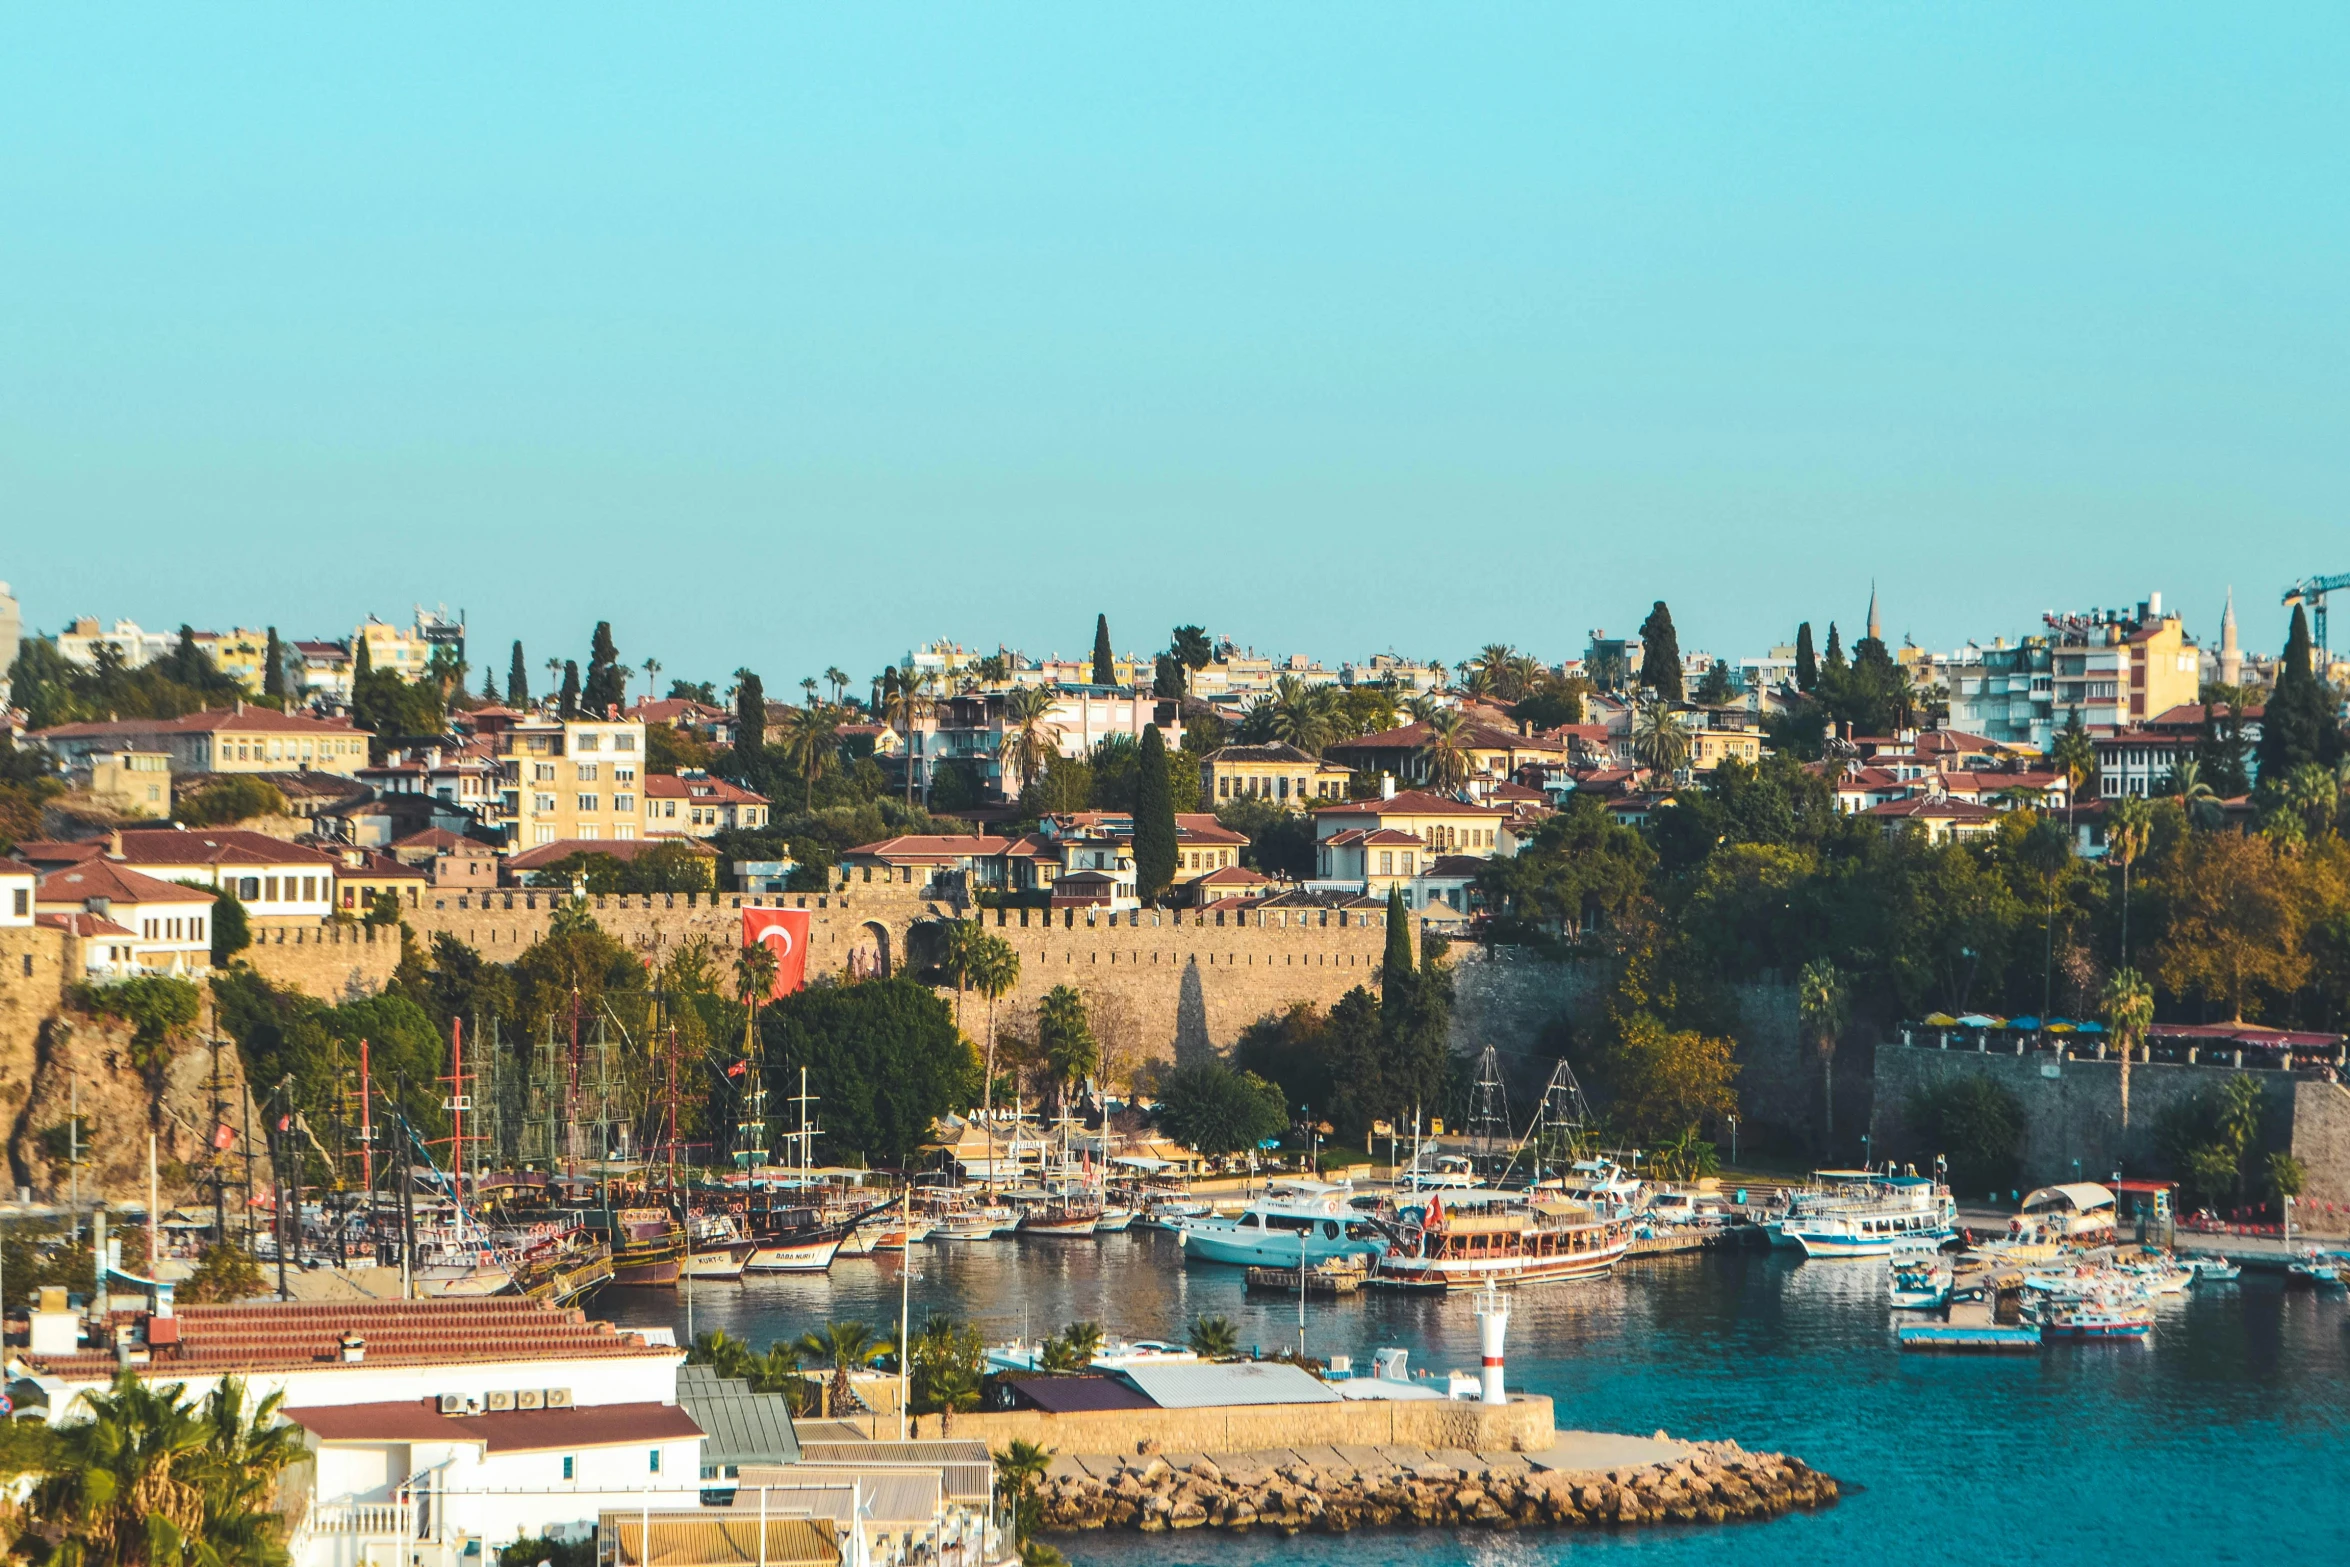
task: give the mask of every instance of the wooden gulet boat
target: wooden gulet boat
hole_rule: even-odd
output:
[[[1508,1193],[1483,1202],[1449,1204],[1440,1193],[1424,1208],[1404,1207],[1398,1242],[1381,1257],[1372,1282],[1390,1288],[1438,1290],[1482,1287],[1490,1280],[1507,1283],[1559,1282],[1600,1278],[1611,1272],[1630,1244],[1633,1224],[1625,1219],[1603,1219],[1580,1205],[1556,1201],[1526,1202]]]

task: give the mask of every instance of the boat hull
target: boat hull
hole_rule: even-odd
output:
[[[1934,1252],[1955,1237],[1953,1231],[1938,1229],[1916,1231],[1893,1235],[1847,1235],[1796,1230],[1792,1232],[1793,1243],[1810,1259],[1873,1258]]]
[[[1022,1236],[1051,1240],[1090,1240],[1096,1234],[1101,1215],[1092,1213],[1052,1217],[1029,1216],[1021,1221],[1019,1232]]]
[[[1520,1258],[1516,1257],[1422,1259],[1390,1253],[1382,1259],[1371,1282],[1386,1288],[1433,1291],[1483,1288],[1489,1280],[1500,1285],[1592,1280],[1607,1277],[1628,1250],[1628,1238],[1586,1251]]]
[[[1249,1231],[1233,1224],[1207,1225],[1185,1220],[1175,1227],[1187,1259],[1233,1266],[1296,1267],[1300,1259],[1299,1235],[1280,1231]],[[1363,1257],[1375,1261],[1387,1251],[1385,1242],[1343,1238],[1332,1240],[1316,1234],[1305,1237],[1304,1259],[1308,1267],[1343,1258]]]
[[[745,1265],[747,1273],[818,1273],[827,1271],[841,1248],[843,1237],[838,1234],[827,1234],[819,1239],[757,1241]]]

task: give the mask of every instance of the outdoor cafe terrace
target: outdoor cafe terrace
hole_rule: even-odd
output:
[[[2344,1070],[2346,1036],[2334,1033],[2280,1030],[2242,1022],[2201,1024],[2156,1023],[2149,1028],[2140,1060],[2190,1065],[2210,1065],[2330,1074]],[[2107,1030],[2099,1021],[2035,1016],[2002,1017],[1976,1013],[1955,1016],[1939,1012],[1897,1027],[1904,1047],[2024,1056],[2037,1053],[2068,1059],[2105,1060],[2112,1054]]]

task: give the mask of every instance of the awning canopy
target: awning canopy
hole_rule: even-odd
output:
[[[2116,1201],[2113,1192],[2102,1184],[2090,1182],[2060,1184],[2035,1190],[2025,1197],[2023,1211],[2032,1212],[2062,1209],[2083,1212],[2112,1207]]]

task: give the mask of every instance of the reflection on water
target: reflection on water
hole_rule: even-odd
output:
[[[1521,1567],[1591,1550],[1671,1560],[1869,1564],[1998,1556],[2061,1567],[2078,1564],[2350,1561],[2350,1517],[2337,1491],[2350,1446],[2350,1361],[2343,1294],[2288,1289],[2265,1277],[2163,1301],[2152,1345],[2071,1345],[2024,1357],[1901,1356],[1889,1340],[1883,1262],[1804,1263],[1783,1253],[1744,1252],[1641,1262],[1598,1284],[1538,1286],[1517,1295],[1508,1348],[1509,1382],[1554,1396],[1561,1426],[1719,1437],[1793,1452],[1860,1489],[1833,1510],[1759,1526],[1573,1535],[1360,1534],[1349,1538],[1090,1535],[1059,1541],[1082,1567],[1250,1567],[1275,1559],[1323,1567]],[[917,1247],[911,1291],[916,1322],[934,1310],[975,1322],[990,1341],[1092,1319],[1125,1336],[1179,1337],[1195,1314],[1231,1316],[1245,1345],[1291,1346],[1298,1335],[1295,1297],[1244,1294],[1239,1270],[1184,1265],[1170,1236],[1133,1231],[1089,1244],[1000,1242]],[[834,1317],[895,1324],[901,1284],[898,1258],[842,1259],[828,1276],[777,1276],[694,1290],[695,1327],[722,1327],[760,1347]],[[1404,1344],[1417,1369],[1474,1365],[1477,1327],[1469,1298],[1367,1294],[1310,1304],[1307,1345],[1318,1356]],[[683,1323],[683,1302],[673,1292],[606,1291],[595,1310],[623,1323]]]

